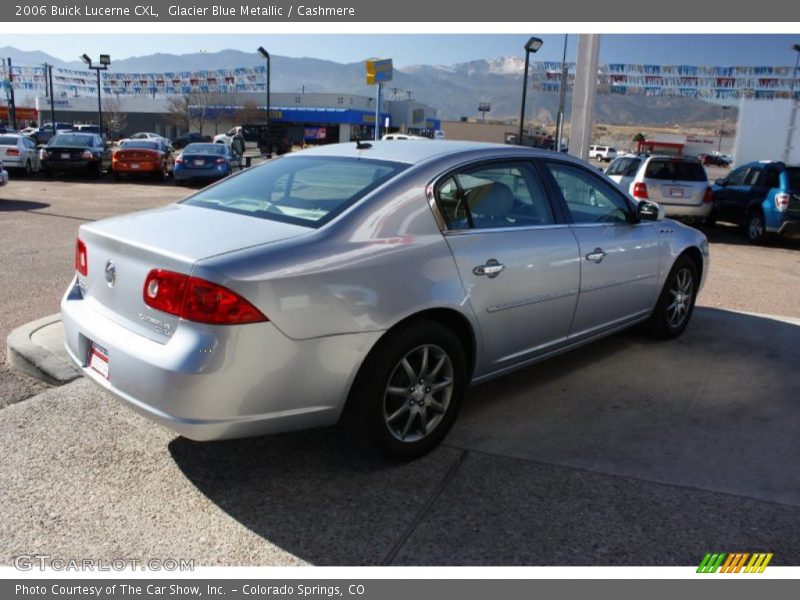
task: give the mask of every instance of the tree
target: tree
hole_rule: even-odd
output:
[[[189,115],[189,98],[184,94],[179,96],[170,96],[167,101],[166,105],[167,111],[166,116],[166,120],[177,129],[179,135],[188,131],[190,127],[191,123]]]
[[[632,141],[639,143],[646,141],[646,136],[644,133],[640,132],[636,134],[633,137]]]
[[[112,138],[115,132],[120,132],[125,128],[127,120],[127,116],[122,109],[122,103],[117,95],[105,97],[102,102],[102,109],[106,119],[105,128],[110,134]]]
[[[237,124],[253,123],[264,119],[264,111],[259,108],[256,102],[252,101],[248,101],[234,113],[234,119]]]

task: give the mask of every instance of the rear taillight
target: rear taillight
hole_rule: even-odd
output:
[[[14,148],[11,148],[6,150],[6,156],[20,156],[20,153],[18,149]]]
[[[88,259],[86,245],[79,237],[76,242],[75,253],[75,269],[80,275],[87,276],[88,274]]]
[[[786,193],[778,193],[775,197],[775,201],[776,209],[781,212],[784,212],[788,209],[790,201],[790,195]]]
[[[151,307],[188,320],[204,323],[223,325],[241,324],[268,321],[267,317],[246,300],[234,292],[220,285],[198,278],[165,270],[157,269],[150,272],[145,281],[143,292],[144,303]]]
[[[184,163],[184,159],[180,156],[179,156],[175,158],[174,163],[177,164],[182,164]]]
[[[225,159],[223,158],[217,158],[215,162],[218,164],[222,164],[225,163]]]
[[[114,151],[114,152],[112,155],[112,160],[116,160],[115,161],[120,159],[120,151]]]
[[[703,202],[706,203],[711,203],[713,200],[713,191],[711,187],[710,186],[706,188],[703,198]]]
[[[93,158],[93,154],[89,150],[85,150],[81,155],[83,159],[90,160]]]
[[[649,199],[648,193],[647,186],[644,182],[638,182],[634,183],[633,192],[633,197],[641,199]]]

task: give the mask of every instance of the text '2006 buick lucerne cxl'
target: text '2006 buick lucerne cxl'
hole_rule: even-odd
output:
[[[662,207],[647,201],[637,203],[597,170],[564,154],[513,146],[459,142],[403,141],[329,145],[276,158],[165,207],[81,225],[76,246],[76,277],[61,301],[68,352],[87,376],[135,410],[193,440],[212,440],[250,436],[342,423],[359,444],[400,460],[420,456],[440,443],[452,425],[467,387],[645,321],[655,335],[670,339],[685,330],[708,269],[708,244],[701,232],[664,218]]]

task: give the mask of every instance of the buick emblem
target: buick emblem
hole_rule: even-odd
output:
[[[104,275],[109,287],[113,287],[115,285],[116,277],[116,268],[112,261],[108,260],[105,266]]]

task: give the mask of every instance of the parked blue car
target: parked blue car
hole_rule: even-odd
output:
[[[228,145],[219,143],[193,143],[186,146],[181,153],[175,160],[173,174],[176,183],[180,185],[189,180],[215,180],[223,178],[229,175],[235,170],[239,170],[241,166],[239,157]]]
[[[754,243],[762,243],[768,235],[774,234],[790,237],[800,237],[800,166],[787,164],[777,161],[750,162],[737,168],[724,179],[717,179],[713,188],[713,207],[708,222],[723,221],[735,223],[741,225],[749,240]]]

